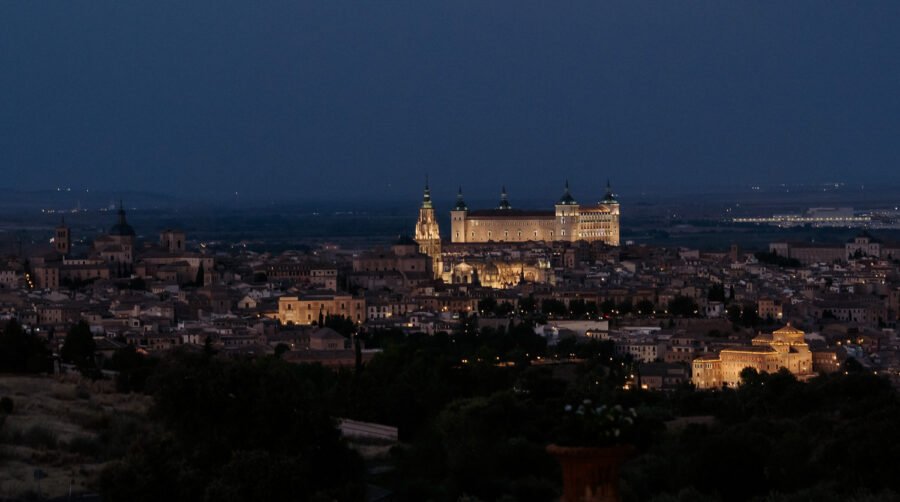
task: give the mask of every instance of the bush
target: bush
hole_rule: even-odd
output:
[[[45,426],[41,425],[33,425],[19,437],[19,443],[25,446],[37,449],[45,448],[48,449],[53,449],[57,447],[58,441],[56,433]]]
[[[103,449],[103,446],[97,438],[86,436],[81,436],[73,438],[66,446],[66,449],[70,452],[93,458],[99,457]]]
[[[78,399],[85,400],[90,400],[91,396],[88,390],[85,386],[78,385],[75,390],[75,395]]]
[[[5,396],[0,399],[0,413],[8,415],[12,413],[14,408],[14,404],[12,398]]]

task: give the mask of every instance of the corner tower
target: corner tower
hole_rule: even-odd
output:
[[[577,240],[576,229],[578,225],[578,219],[580,214],[579,205],[570,192],[568,179],[566,180],[563,195],[555,205],[556,233],[560,240],[567,241],[572,241]]]
[[[468,209],[463,197],[461,186],[458,191],[456,203],[454,207],[451,211],[451,242],[458,243],[466,243],[466,221],[468,214]]]
[[[607,237],[605,240],[609,245],[620,246],[620,210],[619,203],[611,188],[609,180],[607,180],[606,192],[604,198],[601,202],[601,206],[607,206],[609,213],[609,219],[607,231]]]
[[[426,179],[422,204],[419,210],[419,215],[415,229],[415,240],[419,246],[419,251],[427,255],[432,258],[433,272],[435,278],[439,277],[441,273],[441,242],[440,238],[439,227],[435,217],[435,213],[431,199],[430,190],[427,178]]]

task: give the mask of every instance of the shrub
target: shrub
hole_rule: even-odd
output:
[[[34,425],[22,434],[20,440],[21,444],[27,446],[38,449],[39,448],[55,448],[58,444],[57,435],[51,430],[45,426],[41,425]]]
[[[89,457],[98,457],[102,450],[102,446],[97,438],[86,436],[80,436],[74,438],[66,445],[66,449],[71,452],[74,453]]]
[[[14,404],[12,398],[5,396],[0,399],[0,413],[8,415],[12,413],[14,408]]]

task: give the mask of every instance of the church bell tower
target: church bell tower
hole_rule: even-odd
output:
[[[64,217],[63,217],[60,224],[56,227],[54,239],[55,250],[61,255],[68,255],[71,249],[71,232],[69,228],[65,223]]]
[[[440,277],[442,271],[441,260],[441,243],[439,229],[435,216],[435,211],[432,204],[429,185],[426,177],[423,199],[415,229],[415,240],[419,246],[419,252],[427,255],[432,258],[432,270],[435,278]]]

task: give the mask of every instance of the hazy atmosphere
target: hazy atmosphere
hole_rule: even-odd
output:
[[[449,199],[461,183],[471,197],[493,199],[504,182],[514,198],[556,196],[567,176],[587,199],[600,197],[607,177],[624,192],[743,186],[756,183],[841,181],[895,183],[900,155],[900,65],[900,2],[318,2],[219,2],[3,2],[0,7],[0,169],[7,188],[26,190],[56,189],[119,191],[137,188],[181,197],[271,199],[389,199],[417,194],[427,171],[437,197]]]

